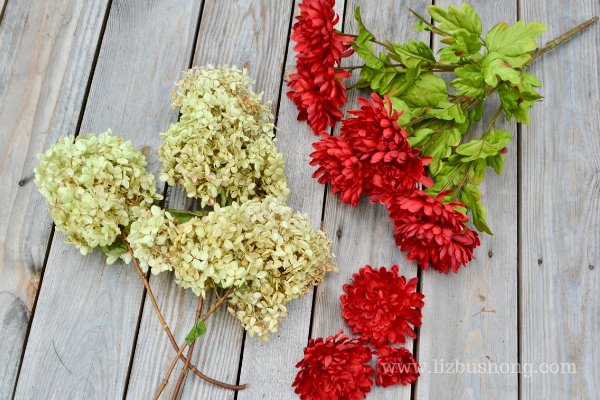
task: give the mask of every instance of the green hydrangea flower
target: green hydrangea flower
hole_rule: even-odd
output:
[[[216,203],[218,198],[225,197],[242,203],[256,197],[275,196],[289,197],[289,191],[284,171],[286,162],[275,146],[270,102],[262,103],[262,94],[256,94],[251,89],[253,82],[244,70],[235,68],[206,66],[193,68],[185,73],[173,97],[173,107],[180,107],[181,119],[170,126],[169,131],[160,134],[164,141],[159,150],[159,156],[164,165],[159,179],[172,186],[178,183],[184,187],[188,196],[200,199],[202,207]]]
[[[122,227],[126,226],[140,215],[142,209],[150,206],[154,201],[162,198],[156,191],[156,184],[154,175],[147,172],[145,156],[133,148],[130,141],[125,141],[109,131],[98,135],[90,134],[76,138],[64,137],[43,154],[38,154],[39,162],[35,169],[35,182],[40,192],[44,196],[57,230],[65,233],[67,242],[75,245],[84,255],[99,247],[109,254],[107,262],[111,263],[120,257],[126,260],[130,260],[124,248],[107,248],[120,237]]]

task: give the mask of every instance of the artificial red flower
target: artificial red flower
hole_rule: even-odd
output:
[[[291,38],[296,44],[293,49],[297,53],[298,62],[304,64],[309,71],[314,71],[319,65],[324,64],[328,66],[340,65],[340,60],[351,55],[353,51],[348,44],[354,42],[353,37],[337,34],[334,28],[340,19],[333,9],[335,0],[305,0],[299,4],[300,15],[296,17],[297,21],[293,26]]]
[[[287,85],[293,90],[287,92],[287,96],[295,103],[299,111],[298,120],[307,120],[316,135],[320,133],[328,127],[334,126],[336,122],[342,119],[343,115],[339,108],[343,107],[347,103],[346,87],[344,83],[341,79],[349,77],[348,71],[335,71],[333,67],[327,67],[321,66],[315,71],[299,68],[297,72],[290,75],[290,80]]]
[[[419,366],[410,351],[405,348],[392,348],[388,346],[384,346],[377,349],[378,360],[376,361],[378,373],[376,380],[376,385],[386,387],[398,384],[405,386],[411,384],[416,381],[417,377],[420,375],[419,370]]]
[[[339,331],[337,335],[328,337],[325,341],[321,338],[309,340],[309,345],[304,350],[304,358],[295,366],[300,369],[292,386],[296,386],[295,393],[300,394],[301,400],[347,400],[364,399],[374,383],[370,376],[375,375],[375,370],[367,364],[372,358],[372,351],[360,341],[350,340],[347,335],[342,335],[343,331]]]
[[[364,170],[363,165],[350,147],[348,142],[344,137],[336,136],[331,136],[323,131],[321,140],[313,143],[313,147],[316,151],[311,154],[312,159],[309,165],[320,166],[313,174],[313,178],[317,178],[320,184],[330,183],[333,193],[341,192],[340,197],[342,201],[356,206],[360,198],[362,192],[364,176],[369,172]]]
[[[387,205],[395,228],[396,243],[400,246],[402,251],[408,251],[407,260],[417,259],[420,266],[425,270],[430,265],[435,269],[446,274],[451,270],[457,273],[461,265],[465,265],[474,258],[473,251],[480,243],[477,233],[467,228],[464,223],[469,218],[454,208],[458,206],[465,207],[463,203],[455,202],[443,204],[442,200],[451,191],[444,191],[435,197],[429,197],[424,191],[416,191],[411,195],[400,199]]]
[[[372,345],[376,347],[385,345],[389,342],[393,344],[402,344],[406,342],[405,336],[414,339],[416,335],[411,325],[416,327],[421,326],[422,313],[418,310],[424,306],[424,295],[415,291],[417,284],[418,278],[412,278],[407,282],[405,276],[398,276],[399,266],[394,264],[389,271],[384,267],[373,269],[370,265],[366,265],[353,275],[353,282],[342,287],[345,293],[341,297],[342,314],[346,324],[352,328],[352,332],[359,334],[366,340],[370,340]]]

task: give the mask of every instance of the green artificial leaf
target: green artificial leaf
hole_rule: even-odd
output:
[[[126,245],[123,240],[120,236],[118,236],[113,243],[103,246],[99,246],[100,250],[106,254],[107,255],[118,256],[127,252],[128,252],[127,246]]]
[[[401,114],[398,120],[398,124],[401,126],[409,122],[410,122],[412,113],[411,110],[405,102],[398,98],[394,97],[389,97],[392,104],[393,109],[397,111]]]
[[[203,319],[201,317],[196,323],[188,334],[185,339],[189,347],[192,343],[201,336],[205,334],[207,331],[205,324]]]
[[[546,25],[538,22],[531,22],[527,25],[521,20],[512,25],[509,25],[503,22],[496,25],[488,32],[485,39],[487,48],[491,52],[496,52],[508,56],[518,56],[528,52],[536,48],[535,38],[546,30]]]
[[[414,109],[419,109],[418,111],[421,115],[427,108],[434,108],[441,102],[446,100],[448,95],[447,91],[446,82],[441,78],[431,73],[422,74],[419,79],[415,80],[413,84],[399,97],[410,107]]]
[[[202,218],[208,214],[208,211],[192,211],[184,210],[170,209],[166,209],[167,213],[168,211],[178,223],[183,223],[187,222],[193,218],[196,217]]]
[[[441,49],[437,52],[441,55],[441,62],[450,63],[459,63],[462,59],[474,54],[478,53],[482,46],[478,36],[474,34],[464,31],[459,31],[454,34],[452,38],[448,38],[442,41],[443,42],[450,45]]]
[[[453,120],[459,123],[465,122],[467,118],[461,107],[459,103],[454,103],[444,100],[439,102],[436,108],[426,110],[426,113],[433,116],[438,119],[447,120]]]
[[[500,53],[493,52],[487,54],[484,58],[482,66],[482,72],[485,82],[492,87],[496,87],[500,80],[505,81],[509,81],[514,84],[517,84],[521,82],[520,72],[512,68],[513,67],[503,59],[504,56]]]
[[[486,159],[480,159],[475,161],[472,166],[469,172],[470,180],[476,186],[480,184],[484,180],[486,171],[487,165]]]
[[[407,67],[416,67],[424,62],[433,64],[437,63],[435,56],[429,45],[421,41],[418,42],[413,39],[409,39],[408,43],[400,44],[387,43],[389,51],[391,52],[390,57],[396,61],[400,62]]]
[[[481,194],[478,188],[472,184],[466,184],[462,189],[460,195],[460,199],[467,207],[471,211],[473,223],[478,230],[493,235],[486,221],[486,210],[481,201]]]
[[[477,98],[483,96],[485,93],[485,83],[481,69],[477,66],[472,64],[468,64],[463,67],[455,69],[455,73],[457,78],[450,82],[450,86],[457,90],[459,95],[463,96],[467,96],[471,98]]]
[[[526,73],[522,73],[522,79],[520,84],[516,85],[505,84],[498,86],[497,90],[499,95],[502,107],[507,119],[514,118],[518,123],[530,124],[529,110],[533,105],[535,101],[543,98],[535,91],[534,87],[541,85],[535,76]]]
[[[413,29],[414,29],[419,32],[423,32],[426,30],[426,26],[423,19],[422,18],[412,24]]]
[[[379,59],[374,53],[371,41],[375,37],[371,32],[367,30],[362,21],[360,11],[360,7],[356,7],[354,15],[358,25],[358,29],[359,33],[355,41],[351,45],[356,52],[365,62],[367,66],[376,69],[383,67],[383,63]]]
[[[426,143],[430,140],[433,135],[434,131],[428,128],[423,128],[417,130],[408,137],[407,140],[411,147],[412,148],[420,148]]]
[[[480,36],[482,31],[482,23],[480,18],[472,6],[467,3],[463,3],[460,9],[454,5],[450,5],[447,11],[443,8],[438,6],[429,6],[428,10],[433,20],[439,23],[439,28],[451,34],[461,30]]]
[[[501,174],[504,162],[504,158],[503,154],[499,153],[494,156],[486,158],[487,164],[487,165],[493,168],[495,172],[499,175]]]
[[[510,133],[504,130],[495,130],[487,133],[484,138],[472,140],[466,143],[459,145],[456,149],[456,153],[462,156],[461,162],[466,163],[480,159],[484,160],[497,154],[502,150],[511,139]]]
[[[441,167],[436,174],[431,173],[434,177],[434,185],[425,191],[431,196],[436,196],[443,190],[449,189],[452,190],[457,186],[462,178],[461,173],[464,173],[468,165],[460,162],[460,156],[454,155],[448,157],[446,162],[441,163]],[[429,166],[431,171],[431,162]]]
[[[455,128],[451,128],[435,134],[435,137],[432,133],[424,143],[422,157],[433,157],[428,167],[430,172],[434,177],[443,170],[445,164],[444,160],[452,155],[452,147],[457,146],[460,142],[462,135],[459,129]]]
[[[471,125],[473,125],[475,121],[479,121],[481,120],[483,116],[484,106],[484,102],[479,100],[471,110],[470,119]]]

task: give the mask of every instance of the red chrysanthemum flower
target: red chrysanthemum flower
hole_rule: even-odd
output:
[[[295,103],[299,111],[298,120],[307,120],[313,131],[317,135],[328,127],[334,126],[336,122],[342,119],[343,115],[339,108],[343,107],[347,103],[346,87],[344,83],[341,79],[349,77],[348,71],[335,71],[333,67],[327,67],[321,66],[317,70],[312,72],[306,69],[299,68],[297,72],[290,75],[290,80],[287,85],[293,90],[287,92],[287,96]]]
[[[300,15],[296,17],[297,22],[293,25],[291,39],[296,43],[294,50],[300,63],[304,64],[309,71],[313,71],[320,65],[334,66],[339,65],[342,58],[350,56],[353,52],[349,44],[354,42],[354,38],[336,33],[334,28],[340,19],[333,9],[335,0],[305,0],[299,4]]]
[[[345,202],[356,206],[360,198],[362,191],[364,178],[368,172],[363,169],[363,165],[350,147],[345,138],[338,136],[331,136],[323,131],[321,140],[313,143],[313,147],[316,151],[311,154],[312,159],[309,165],[320,166],[313,174],[313,178],[318,178],[319,183],[324,184],[330,182],[333,194],[340,192],[340,199]]]
[[[394,224],[396,243],[400,246],[402,251],[408,251],[407,260],[417,259],[420,266],[425,270],[430,265],[439,272],[447,273],[451,270],[457,273],[461,265],[465,265],[474,258],[473,251],[480,243],[477,233],[467,228],[464,223],[469,218],[454,208],[459,206],[464,208],[464,204],[457,202],[443,204],[442,200],[451,191],[445,191],[434,197],[429,197],[424,191],[415,191],[412,195],[399,199],[387,206]]]
[[[418,310],[424,306],[423,294],[415,292],[418,278],[411,279],[407,282],[405,277],[398,275],[399,268],[396,264],[389,270],[383,267],[375,269],[367,265],[353,275],[353,282],[342,287],[346,294],[341,296],[342,315],[346,324],[352,328],[352,332],[359,334],[366,340],[370,340],[372,345],[376,347],[389,344],[402,344],[406,342],[405,336],[414,339],[416,335],[411,325],[416,327],[421,326],[422,313]]]
[[[343,331],[339,331],[337,335],[328,337],[325,341],[321,338],[315,340],[311,339],[308,346],[304,350],[304,359],[295,366],[300,369],[292,386],[296,387],[295,393],[300,394],[301,400],[347,400],[364,399],[374,383],[370,376],[375,375],[375,370],[367,364],[372,358],[372,351],[361,342],[356,340],[349,340],[348,335],[342,335]]]
[[[410,351],[405,348],[392,348],[388,346],[384,346],[377,349],[378,360],[376,361],[378,373],[376,380],[376,385],[386,387],[398,384],[405,386],[411,384],[416,381],[417,377],[420,375],[419,370],[419,366]]]

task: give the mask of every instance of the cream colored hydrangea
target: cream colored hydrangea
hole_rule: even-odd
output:
[[[256,197],[264,197],[268,195],[288,197],[289,191],[284,171],[285,163],[283,156],[276,150],[272,124],[271,103],[262,103],[262,94],[256,94],[251,89],[253,82],[243,69],[207,66],[194,68],[185,73],[174,95],[173,107],[180,107],[180,120],[170,126],[169,131],[160,134],[164,141],[159,150],[159,156],[164,165],[159,179],[171,185],[181,184],[189,197],[200,198],[202,206],[214,204],[221,195],[242,203]]]
[[[125,141],[109,131],[98,135],[90,134],[76,138],[70,137],[63,138],[43,154],[38,155],[39,162],[35,169],[35,182],[46,201],[50,214],[56,225],[56,229],[65,233],[67,243],[73,243],[84,255],[101,246],[104,250],[121,235],[121,227],[126,226],[139,215],[141,209],[149,207],[153,201],[163,197],[156,193],[155,177],[146,171],[147,162],[142,154],[133,148],[130,141]],[[120,256],[128,261],[129,255],[115,251],[109,257],[109,262],[113,262]]]

